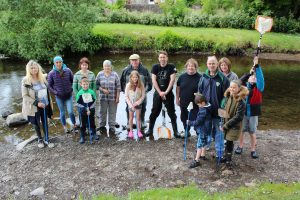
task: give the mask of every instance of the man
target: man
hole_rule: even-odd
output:
[[[216,151],[219,155],[216,155],[221,159],[219,156],[223,151],[224,147],[224,136],[220,129],[220,118],[218,115],[218,110],[221,106],[221,102],[224,96],[224,93],[229,86],[229,81],[223,74],[223,73],[218,70],[218,59],[214,56],[209,56],[207,60],[207,68],[208,68],[200,79],[198,86],[198,92],[204,95],[209,103],[211,104],[212,126],[212,133],[210,133],[208,138],[215,137],[215,145]]]
[[[175,138],[180,138],[177,127],[175,110],[174,99],[174,95],[172,91],[176,76],[176,67],[172,64],[168,64],[168,54],[164,51],[160,51],[158,61],[159,59],[159,64],[153,65],[151,73],[152,73],[152,81],[155,91],[153,97],[153,105],[150,116],[149,129],[146,135],[146,137],[150,136],[153,137],[153,130],[155,123],[156,119],[159,115],[161,111],[162,107],[162,103],[164,103],[171,121],[174,134]]]
[[[147,68],[143,66],[141,62],[140,61],[140,56],[137,54],[132,54],[129,58],[130,64],[124,68],[123,72],[122,70],[121,80],[120,78],[121,86],[121,91],[124,92],[125,92],[126,85],[129,81],[129,77],[131,72],[134,70],[138,71],[143,82],[145,89],[146,93],[150,91],[151,91],[152,87],[151,77],[149,72]],[[142,129],[146,127],[145,122],[145,116],[146,110],[147,98],[146,100],[147,94],[142,104],[141,116],[142,128]],[[128,105],[126,108],[127,116],[127,120],[128,118]]]

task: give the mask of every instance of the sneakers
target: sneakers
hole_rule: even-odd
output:
[[[244,149],[238,146],[235,151],[235,154],[242,154],[243,150]]]
[[[190,168],[194,168],[200,166],[200,162],[196,160],[193,160],[189,167]]]
[[[53,148],[54,146],[54,144],[49,142],[50,141],[46,142],[48,141],[44,141],[44,144],[48,146],[49,148]]]
[[[95,132],[94,137],[95,141],[99,141],[100,139],[99,134],[98,136]]]
[[[101,134],[105,134],[106,135],[107,134],[107,130],[106,127],[100,127],[99,130]]]
[[[134,137],[133,132],[131,131],[128,132],[128,137],[129,139],[133,139]]]
[[[259,158],[258,153],[257,155],[256,151],[252,151],[251,153],[251,157],[254,159],[255,159]]]
[[[64,127],[64,133],[66,134],[70,133],[70,130],[68,128]]]
[[[139,138],[143,138],[143,133],[142,135],[141,131],[138,131],[138,136]]]
[[[40,148],[44,148],[44,144],[43,139],[38,139],[38,147]]]
[[[145,137],[150,137],[150,135],[153,135],[153,130],[149,129],[145,134]]]

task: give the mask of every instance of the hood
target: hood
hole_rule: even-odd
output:
[[[243,99],[247,99],[246,98],[249,93],[249,91],[245,86],[241,86],[241,88],[238,94],[235,96],[234,97],[236,101],[239,101]],[[225,91],[224,96],[224,97],[228,97],[226,98],[230,97],[230,88],[229,88]]]

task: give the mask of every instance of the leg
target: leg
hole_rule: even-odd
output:
[[[100,101],[100,109],[99,113],[100,115],[99,124],[100,128],[103,127],[107,126],[106,125],[107,113],[108,102],[106,101]]]
[[[60,112],[60,119],[62,124],[65,129],[66,129],[66,122],[65,115],[64,104],[64,100],[60,99],[61,98],[56,97],[56,102]]]
[[[146,126],[145,119],[146,108],[147,102],[147,96],[145,96],[145,98],[142,104],[141,113],[141,127],[143,130]]]
[[[76,125],[76,121],[75,116],[73,110],[73,98],[72,96],[64,102],[66,102],[66,105],[69,117],[70,117],[71,121],[75,127]]]
[[[128,134],[128,138],[133,139],[134,135],[133,134],[133,122],[134,112],[129,111],[129,119],[128,123],[129,121],[129,126],[130,130]]]
[[[174,95],[171,91],[166,97],[166,101],[164,101],[168,114],[171,120],[173,130],[174,134],[174,137],[178,138],[182,138],[181,137],[178,132],[177,125],[177,117],[175,111],[174,99]]]
[[[115,102],[116,101],[109,101],[108,106],[108,121],[110,133],[111,131],[115,132],[116,117],[117,105]]]
[[[146,135],[147,136],[153,135],[153,130],[155,123],[156,119],[159,115],[161,111],[162,106],[162,102],[161,98],[157,92],[154,92],[153,98],[153,102],[155,102],[152,107],[151,112],[149,119],[150,119],[149,125],[149,129]]]
[[[220,122],[220,118],[218,117],[216,118],[211,119],[213,120],[213,128],[215,132],[215,151],[216,149],[218,159],[221,159],[223,153],[224,145],[224,135],[222,131],[220,130],[219,126]]]

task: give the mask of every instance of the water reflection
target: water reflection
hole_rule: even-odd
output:
[[[300,129],[300,124],[298,122],[300,114],[300,107],[298,106],[300,99],[300,92],[298,77],[300,77],[300,63],[292,61],[260,60],[264,71],[266,86],[263,95],[263,105],[262,109],[263,113],[260,119],[259,125],[259,129]],[[7,60],[2,60],[0,63],[0,113],[9,110],[16,112],[21,112],[21,81],[25,73],[25,68],[26,62]],[[128,58],[131,54],[105,54],[101,53],[93,56],[88,56],[91,62],[92,70],[95,74],[102,70],[102,62],[107,59],[111,60],[115,71],[120,75],[124,67],[128,65]],[[168,60],[177,66],[178,76],[185,70],[183,66],[188,58],[194,57],[199,63],[199,71],[202,72],[206,69],[206,56],[183,54],[178,55],[170,55]],[[232,70],[240,76],[249,70],[252,63],[252,58],[248,57],[228,57],[232,62]],[[127,122],[126,118],[124,93],[120,95],[120,101],[117,112],[117,122],[121,125],[126,126]],[[150,70],[152,65],[157,62],[157,55],[153,54],[140,54],[142,63]],[[65,62],[72,70],[74,73],[79,70],[77,65],[80,57],[75,58],[65,58]],[[148,95],[148,104],[146,114],[146,119],[149,118],[152,101],[153,89]],[[178,107],[176,107],[177,121],[179,125],[179,130],[184,131],[180,120],[180,112]],[[49,72],[53,66],[41,63],[44,69]],[[156,128],[161,125],[161,115],[156,121]],[[55,118],[59,116],[57,107],[54,105]],[[24,134],[29,137],[29,133],[25,129],[21,131],[20,135]],[[55,119],[57,127],[56,132],[60,130],[60,123]],[[168,127],[171,128],[170,119],[167,117]],[[124,134],[119,137],[125,138]],[[175,94],[175,86],[173,91]],[[120,127],[119,131],[123,130]]]

